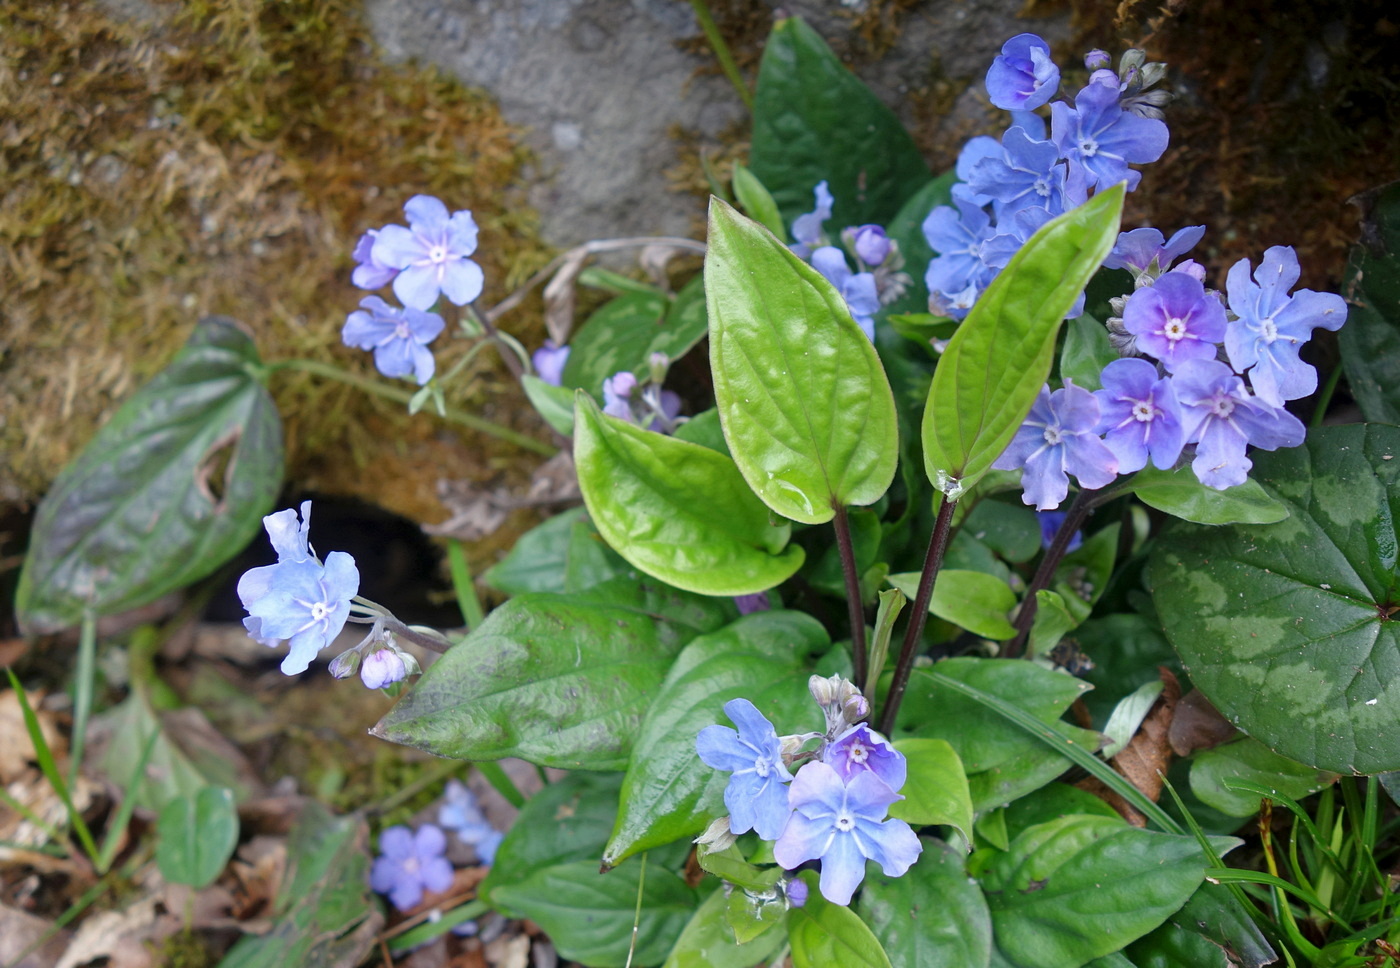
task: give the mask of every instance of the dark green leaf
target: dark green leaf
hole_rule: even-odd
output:
[[[582,389],[593,394],[601,394],[603,381],[620,371],[634,372],[641,380],[648,371],[648,358],[652,341],[665,329],[669,300],[662,294],[655,292],[626,292],[600,307],[573,336],[570,343],[571,351],[562,374],[562,385],[569,389]]]
[[[193,796],[185,796],[169,801],[158,817],[156,859],[162,877],[168,882],[184,884],[200,889],[209,885],[223,870],[237,844],[239,825],[232,789],[209,786],[201,789]]]
[[[718,631],[693,640],[678,657],[653,700],[639,731],[622,791],[622,804],[603,862],[614,865],[634,853],[702,832],[710,821],[726,813],[722,796],[730,775],[703,765],[696,752],[696,738],[703,727],[716,724],[732,726],[722,711],[725,701],[747,697],[784,735],[822,728],[821,718],[807,690],[812,656],[826,650],[830,640],[819,622],[802,612],[778,610],[753,613]]]
[[[972,837],[973,809],[968,788],[968,781],[960,760],[950,744],[940,739],[909,738],[897,741],[894,746],[906,757],[908,770],[907,781],[900,791],[905,798],[890,805],[889,815],[917,826],[939,824],[952,826],[959,830],[970,844]]]
[[[1120,613],[1091,619],[1077,628],[1074,638],[1095,665],[1081,677],[1096,687],[1083,698],[1096,722],[1103,722],[1120,699],[1145,683],[1159,679],[1158,666],[1165,665],[1179,671],[1176,655],[1162,633],[1159,624],[1140,615]]]
[[[861,918],[847,907],[830,903],[822,897],[810,873],[804,879],[811,889],[804,907],[790,909],[788,920],[789,938],[794,968],[891,968],[891,962],[877,939]]]
[[[1256,455],[1255,477],[1291,512],[1287,521],[1267,526],[1233,525],[1215,528],[1176,524],[1162,536],[1151,558],[1150,575],[1155,601],[1168,635],[1195,684],[1229,720],[1279,754],[1315,768],[1340,773],[1376,773],[1400,768],[1400,635],[1391,614],[1398,602],[1396,515],[1400,510],[1400,429],[1376,424],[1313,429],[1303,447]]]
[[[1092,316],[1085,314],[1067,322],[1064,347],[1061,352],[1059,373],[1062,379],[1072,380],[1076,386],[1093,391],[1102,388],[1101,375],[1105,365],[1121,358],[1110,343],[1106,327]]]
[[[580,594],[526,594],[513,599],[489,615],[485,622],[428,668],[413,689],[370,731],[376,736],[448,757],[487,760],[515,755],[541,765],[602,770],[623,770],[640,723],[676,654],[690,639],[723,626],[734,613],[731,604],[689,594],[654,583],[617,578]]]
[[[1078,623],[1087,620],[1094,604],[1102,596],[1111,576],[1117,552],[1120,524],[1114,523],[1086,537],[1081,547],[1066,555],[1057,569],[1052,587],[1060,595],[1066,610]]]
[[[1042,548],[1042,535],[1036,512],[1030,508],[1020,504],[1015,505],[997,500],[983,500],[977,502],[961,522],[964,530],[993,549],[998,555],[1007,561],[1017,563],[1030,561]]]
[[[1288,513],[1285,507],[1266,493],[1254,479],[1247,479],[1244,483],[1221,491],[1202,485],[1190,467],[1182,467],[1172,471],[1163,471],[1149,466],[1130,478],[1123,490],[1132,493],[1149,506],[1187,521],[1203,525],[1244,524],[1269,524],[1284,520]]]
[[[858,911],[881,944],[892,963],[907,968],[987,968],[992,934],[990,915],[981,890],[966,875],[961,854],[940,841],[924,837],[922,855],[903,877],[889,878],[872,866],[858,903]]]
[[[1026,416],[1050,372],[1057,335],[1064,316],[1106,256],[1117,237],[1123,199],[1123,186],[1115,186],[1043,226],[1027,242],[982,294],[950,342],[935,371],[923,417],[922,432],[926,474],[936,488],[954,500],[972,487],[1004,450]]]
[[[1127,827],[1122,821],[1102,816],[1070,816],[1026,829],[1012,843],[1009,852],[994,858],[982,878],[993,920],[998,948],[1011,963],[1028,968],[1074,968],[1116,951],[1156,927],[1185,903],[1205,877],[1206,858],[1194,837],[1153,832]]]
[[[1199,888],[1185,906],[1171,916],[1163,926],[1126,949],[1140,968],[1261,968],[1277,962],[1277,956],[1255,923],[1224,885],[1207,883]]]
[[[1037,610],[1029,637],[1028,656],[1046,656],[1066,634],[1077,626],[1080,620],[1067,607],[1064,597],[1056,592],[1044,589],[1036,592]]]
[[[1008,835],[1013,838],[1019,836],[1027,828],[1074,814],[1096,815],[1116,819],[1119,815],[1103,800],[1086,791],[1065,783],[1053,782],[1013,802],[1003,812]]]
[[[63,470],[39,506],[14,603],[20,622],[30,634],[52,632],[77,624],[85,613],[107,614],[139,606],[206,576],[238,552],[257,533],[282,484],[282,427],[273,401],[255,374],[259,361],[252,341],[231,319],[210,316],[199,323],[184,348],[162,372],[124,403],[71,464]]]
[[[509,595],[537,592],[580,591],[621,574],[627,569],[626,563],[606,546],[588,519],[586,509],[579,507],[569,509],[542,523],[520,537],[506,557],[486,571],[482,577],[487,584]]]
[[[833,235],[843,227],[871,223],[885,224],[930,176],[919,150],[894,114],[837,59],[821,38],[798,17],[777,21],[766,40],[755,97],[751,161],[753,172],[768,188],[787,222],[813,208],[813,191],[818,182],[826,180],[836,201],[827,228]]]
[[[1011,639],[1017,631],[1008,621],[1007,614],[1018,603],[1015,594],[1003,580],[982,572],[953,569],[943,569],[938,573],[928,611],[947,621],[983,637],[998,640]],[[911,599],[915,598],[920,577],[916,572],[888,575],[888,582]]]
[[[765,230],[718,200],[712,200],[705,270],[710,326],[710,355],[717,405],[732,454],[749,485],[771,509],[794,520],[815,524],[830,520],[837,505],[868,505],[879,499],[891,485],[897,461],[898,439],[894,399],[877,353],[853,320],[842,296],[819,274]]]
[[[1363,245],[1352,249],[1347,275],[1348,320],[1338,333],[1341,357],[1351,391],[1366,420],[1400,425],[1400,384],[1394,376],[1400,369],[1400,186],[1393,184],[1362,198],[1368,209],[1363,225]]]
[[[1241,740],[1198,753],[1191,760],[1190,787],[1199,799],[1218,810],[1235,817],[1253,816],[1260,808],[1260,798],[1257,794],[1232,788],[1232,781],[1241,780],[1259,785],[1296,801],[1335,782],[1336,774],[1316,770],[1275,753],[1256,740],[1246,737]]]
[[[714,890],[699,907],[677,940],[662,968],[749,968],[773,956],[785,941],[785,933],[777,929],[777,921],[757,938],[744,944],[737,944],[726,927],[725,910],[728,899],[724,890]]]
[[[287,867],[273,905],[274,926],[268,934],[243,937],[220,962],[220,968],[332,968],[360,964],[365,959],[384,920],[372,901],[368,886],[370,862],[367,828],[361,816],[334,817],[316,801],[308,801],[293,827],[287,843]]]
[[[589,395],[578,393],[574,454],[580,487],[594,523],[609,544],[633,566],[678,588],[710,595],[742,595],[760,592],[782,583],[800,567],[806,555],[800,546],[788,544],[790,524],[774,523],[767,507],[754,495],[733,460],[709,448],[668,437],[602,414]]]

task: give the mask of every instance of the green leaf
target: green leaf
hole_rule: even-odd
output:
[[[955,517],[955,524],[961,523],[964,530],[987,545],[1006,561],[1017,563],[1028,561],[1042,550],[1042,537],[1037,512],[1022,504],[1010,504],[997,500],[978,500],[960,523]]]
[[[954,826],[971,843],[972,835],[973,809],[968,788],[968,781],[961,762],[951,745],[943,739],[901,739],[893,745],[906,757],[908,769],[907,781],[900,791],[905,798],[890,805],[889,815],[917,826],[940,824]]]
[[[574,392],[566,387],[549,384],[532,374],[527,374],[521,377],[523,389],[534,408],[552,429],[567,437],[572,436],[574,416]]]
[[[956,172],[950,170],[928,181],[905,201],[895,216],[886,224],[887,236],[898,244],[910,276],[910,286],[900,298],[885,308],[886,318],[901,335],[924,342],[931,337],[948,339],[957,326],[954,322],[946,332],[904,333],[893,317],[897,314],[926,314],[928,306],[928,293],[924,280],[924,269],[934,255],[923,233],[922,223],[936,206],[952,204],[951,189],[957,182]]]
[[[1042,742],[978,702],[938,682],[931,672],[961,681],[1020,708],[1078,740],[1091,734],[1056,721],[1072,702],[1090,688],[1086,683],[1021,660],[995,660],[960,658],[941,661],[930,670],[913,670],[892,739],[911,737],[944,739],[954,747],[966,772],[975,810],[984,810],[1007,803],[1055,779],[1069,767],[1069,762]],[[1097,744],[1084,741],[1091,750]]]
[[[1083,314],[1067,323],[1065,343],[1061,352],[1059,372],[1062,379],[1072,380],[1075,385],[1092,391],[1102,389],[1101,375],[1105,366],[1120,358],[1110,342],[1106,327],[1091,315]]]
[[[256,535],[280,488],[283,468],[281,423],[272,399],[256,375],[258,360],[252,340],[231,319],[210,316],[199,323],[185,346],[165,369],[127,401],[61,473],[39,505],[14,605],[19,619],[28,634],[51,633],[79,623],[85,613],[109,614],[140,606],[208,575],[239,551]]]
[[[168,882],[184,884],[200,889],[209,885],[223,870],[237,845],[239,822],[232,789],[209,786],[199,790],[197,794],[171,800],[160,812],[157,824],[156,860],[162,877]]]
[[[1061,598],[1067,612],[1078,622],[1087,621],[1094,605],[1102,595],[1111,578],[1118,547],[1120,524],[1114,523],[1086,537],[1081,547],[1065,556],[1058,567],[1051,587]]]
[[[889,487],[896,469],[898,441],[894,400],[878,355],[852,318],[843,298],[823,277],[762,228],[717,199],[712,199],[705,270],[710,326],[710,354],[716,401],[730,450],[750,487],[774,512],[811,525],[831,520],[836,505],[868,505],[879,499]]]
[[[1168,635],[1193,681],[1227,719],[1277,753],[1317,769],[1340,773],[1374,773],[1400,769],[1400,631],[1390,614],[1398,601],[1396,516],[1400,509],[1400,429],[1379,424],[1314,429],[1300,448],[1256,454],[1255,477],[1290,513],[1288,520],[1269,526],[1230,525],[1215,529],[1176,523],[1159,538],[1149,568],[1155,603]]]
[[[745,166],[736,162],[734,166],[732,185],[736,199],[749,217],[758,222],[779,238],[786,237],[782,216],[771,194],[758,178]]]
[[[571,351],[561,376],[563,388],[582,389],[594,394],[601,393],[603,381],[620,371],[629,371],[640,375],[647,372],[648,347],[654,334],[662,328],[669,306],[669,300],[662,293],[629,291],[611,300],[595,311],[574,334],[570,342]]]
[[[1062,782],[1052,782],[1028,795],[1012,802],[1002,813],[1007,833],[1013,838],[1018,836],[1027,828],[1074,814],[1096,815],[1114,819],[1120,818],[1117,812],[1102,799],[1086,791]]]
[[[790,524],[773,522],[767,507],[754,496],[733,460],[713,450],[659,434],[602,414],[590,397],[581,392],[577,396],[575,458],[580,486],[594,524],[612,547],[636,568],[679,588],[709,595],[741,595],[764,591],[788,579],[801,565],[806,555],[800,546],[788,544]]]
[[[735,890],[730,893],[725,912],[726,920],[734,934],[737,943],[747,944],[766,934],[777,924],[782,922],[788,908],[786,901],[775,890],[756,894],[745,890]]]
[[[220,968],[284,968],[289,965],[317,968],[360,964],[367,955],[383,922],[368,888],[370,861],[367,826],[361,816],[334,817],[316,801],[308,801],[296,820],[287,842],[287,867],[273,905],[274,928],[265,935],[242,937],[220,963]]]
[[[929,172],[917,147],[896,116],[837,59],[822,39],[798,17],[777,21],[766,40],[754,102],[751,165],[753,172],[768,188],[787,222],[813,208],[813,191],[818,182],[827,181],[835,200],[828,230],[868,223],[886,224],[906,199],[928,180]]]
[[[1344,290],[1348,304],[1348,320],[1338,333],[1340,354],[1351,392],[1367,421],[1400,425],[1400,385],[1394,377],[1400,370],[1400,188],[1393,184],[1361,197],[1367,209],[1362,232],[1363,245],[1355,247],[1351,253]]]
[[[1190,784],[1192,792],[1206,804],[1231,816],[1248,818],[1260,810],[1260,795],[1232,787],[1232,781],[1242,780],[1259,785],[1291,799],[1298,800],[1336,781],[1336,774],[1314,769],[1274,753],[1257,740],[1246,738],[1196,754],[1191,761]]]
[[[1168,921],[1150,934],[1129,946],[1127,951],[1139,968],[1260,968],[1276,963],[1278,957],[1254,921],[1224,885],[1207,883],[1199,888],[1183,908],[1169,917]]]
[[[1053,591],[1042,589],[1036,593],[1037,610],[1029,637],[1028,656],[1042,656],[1048,654],[1065,635],[1079,624],[1079,619],[1069,611],[1063,596]]]
[[[508,595],[536,592],[580,591],[626,572],[627,564],[605,545],[588,519],[586,509],[580,506],[563,511],[522,535],[506,557],[486,571],[482,577],[487,584]]]
[[[872,867],[858,902],[858,911],[881,944],[892,963],[907,968],[988,968],[992,936],[990,914],[980,888],[966,876],[961,853],[938,840],[923,838],[924,852],[904,876],[892,879]]]
[[[678,427],[674,434],[675,438],[705,446],[729,457],[729,449],[725,440],[717,409],[711,408],[693,416]]]
[[[1223,490],[1217,490],[1200,483],[1191,467],[1185,466],[1172,471],[1164,471],[1148,466],[1129,479],[1123,489],[1124,493],[1133,493],[1148,506],[1193,523],[1205,525],[1244,524],[1272,524],[1283,520],[1289,514],[1285,506],[1267,494],[1255,480],[1249,478],[1242,484]]]
[[[1201,847],[1192,836],[1159,833],[1127,827],[1122,821],[1099,816],[1070,816],[1025,829],[1012,843],[1009,851],[994,858],[982,878],[993,920],[998,948],[1010,963],[1027,968],[1074,968],[1113,952],[1157,927],[1186,902],[1203,880],[1207,861]]]
[[[807,689],[813,655],[825,652],[831,642],[821,624],[803,612],[779,610],[750,614],[716,632],[694,639],[678,656],[653,700],[636,738],[613,834],[602,860],[612,866],[631,854],[702,832],[710,821],[727,813],[722,796],[730,775],[706,767],[697,757],[695,742],[701,729],[713,724],[731,725],[723,713],[724,702],[741,697],[749,699],[784,734],[822,729],[822,722]]]
[[[676,654],[694,637],[724,626],[733,614],[732,605],[658,585],[620,577],[578,594],[528,594],[512,599],[489,615],[485,622],[431,665],[415,686],[371,731],[373,735],[447,757],[476,760],[518,756],[540,765],[601,770],[623,770],[640,723]]]
[[[928,611],[943,619],[986,638],[1000,640],[1013,638],[1017,632],[1007,619],[1007,614],[1017,603],[1016,595],[1003,580],[982,572],[956,569],[943,569],[938,573]],[[912,599],[916,597],[920,576],[916,571],[889,575],[886,581]]]
[[[880,943],[863,920],[847,907],[830,903],[821,896],[814,881],[810,873],[803,877],[811,890],[804,907],[789,909],[788,930],[794,968],[831,968],[838,965],[842,968],[891,968],[891,963]]]
[[[696,860],[702,869],[738,887],[755,894],[767,894],[773,892],[783,873],[779,868],[772,866],[761,868],[745,859],[737,844],[731,844],[722,851],[714,851],[703,845],[696,847]]]
[[[777,921],[757,938],[744,944],[735,943],[726,926],[725,910],[728,899],[724,890],[714,890],[699,907],[681,933],[662,968],[751,968],[774,955],[785,940],[785,933],[777,929]]]
[[[986,473],[1020,426],[1049,375],[1057,337],[1064,316],[1106,256],[1117,237],[1123,199],[1123,187],[1115,186],[1041,227],[983,292],[945,351],[935,371],[923,417],[922,430],[926,475],[950,499],[957,499]]]
[[[562,959],[578,961],[595,968],[620,968],[627,963],[634,922],[640,906],[634,965],[659,965],[692,916],[697,904],[696,894],[676,873],[649,863],[642,882],[640,862],[602,874],[594,861],[583,860],[543,868],[519,883],[497,888],[492,894],[503,906],[537,923],[547,934]]]

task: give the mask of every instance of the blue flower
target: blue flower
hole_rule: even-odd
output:
[[[971,189],[973,174],[979,164],[988,158],[1001,158],[1005,151],[998,140],[989,136],[976,136],[969,139],[960,151],[955,168],[958,183],[966,201],[980,207],[989,205],[995,200],[989,195],[979,194]]]
[[[858,258],[867,266],[874,267],[883,263],[892,248],[884,227],[873,224],[865,224],[852,229],[852,246]]]
[[[464,844],[473,847],[480,862],[488,866],[494,863],[494,858],[504,836],[488,822],[475,797],[467,786],[456,780],[449,780],[445,791],[444,804],[439,808],[438,823],[455,833]]]
[[[1183,361],[1193,359],[1206,360],[1216,358],[1218,343],[1226,336],[1226,316],[1224,307],[1214,295],[1206,293],[1201,282],[1185,272],[1168,272],[1150,286],[1138,289],[1129,298],[1123,312],[1124,328],[1135,336],[1137,349],[1160,360],[1168,371],[1174,373]]]
[[[468,257],[476,251],[478,230],[470,211],[464,210],[450,214],[442,201],[432,196],[415,195],[403,207],[411,226],[388,225],[379,230],[371,249],[373,262],[399,271],[393,282],[394,292],[405,305],[418,310],[430,310],[441,292],[458,307],[476,300],[482,290],[485,277],[480,266]]]
[[[733,773],[724,793],[725,804],[730,812],[730,829],[736,834],[753,830],[764,840],[774,840],[782,833],[790,814],[786,784],[793,778],[781,758],[781,744],[773,726],[751,702],[745,699],[735,699],[725,703],[724,712],[738,727],[738,731],[721,725],[708,726],[701,730],[696,741],[697,753],[703,762],[715,769]]]
[[[741,616],[761,611],[766,611],[771,609],[770,597],[766,591],[746,595],[734,596],[734,602]]]
[[[364,350],[373,350],[376,368],[386,376],[395,378],[412,376],[421,385],[427,383],[435,371],[434,357],[426,345],[443,332],[445,324],[439,315],[410,307],[401,309],[392,306],[376,296],[368,296],[360,302],[361,309],[349,314],[342,330],[342,339],[345,344]]]
[[[1230,308],[1238,318],[1225,329],[1225,346],[1230,362],[1240,374],[1248,371],[1251,385],[1260,399],[1273,406],[1311,394],[1317,387],[1316,370],[1299,359],[1299,347],[1311,338],[1312,332],[1317,327],[1335,331],[1344,324],[1347,312],[1345,302],[1337,295],[1302,289],[1290,296],[1288,292],[1299,278],[1300,268],[1293,248],[1277,246],[1269,248],[1251,282],[1249,260],[1238,261],[1228,273],[1227,286]]]
[[[1145,467],[1149,457],[1158,469],[1170,469],[1178,458],[1184,444],[1181,408],[1169,379],[1159,379],[1156,367],[1144,359],[1119,359],[1108,364],[1102,372],[1103,389],[1093,392],[1099,402],[1101,415],[1099,430],[1106,431],[1105,443],[1118,460],[1118,473],[1130,473]]]
[[[570,345],[559,346],[551,339],[546,339],[544,345],[535,351],[532,357],[532,362],[538,376],[543,382],[555,386],[562,386],[562,375],[571,351]]]
[[[614,417],[631,422],[635,422],[631,406],[630,398],[638,383],[636,376],[628,371],[621,371],[604,380],[603,389],[604,403],[603,412]]]
[[[401,825],[388,828],[381,833],[379,843],[381,854],[374,862],[369,883],[374,891],[388,895],[395,908],[403,912],[421,903],[424,891],[443,892],[452,886],[453,868],[444,855],[446,839],[441,829],[431,824],[425,824],[415,833]]]
[[[819,885],[822,895],[832,903],[847,905],[865,875],[867,859],[877,862],[888,877],[903,875],[922,852],[922,844],[905,821],[886,818],[889,805],[903,798],[869,770],[859,771],[845,784],[834,768],[823,762],[811,762],[802,768],[790,787],[791,818],[774,846],[774,857],[782,867],[790,870],[809,860],[822,860]]]
[[[351,255],[357,264],[352,273],[352,283],[357,287],[363,289],[377,289],[389,283],[397,275],[398,269],[379,263],[373,256],[373,245],[379,231],[371,229],[360,237]]]
[[[822,224],[831,217],[834,200],[829,190],[827,181],[823,180],[814,188],[815,206],[814,211],[797,217],[792,224],[792,234],[796,242],[790,247],[792,252],[805,260],[814,248],[821,246],[825,240]]]
[[[1150,163],[1161,157],[1168,144],[1169,136],[1165,123],[1159,120],[1140,117],[1124,111],[1119,105],[1117,84],[1091,83],[1077,94],[1073,108],[1061,101],[1051,105],[1052,139],[1072,168],[1082,172],[1086,187],[1106,187],[1125,180],[1130,191],[1140,182],[1141,174],[1128,168],[1128,164]]]
[[[406,674],[406,667],[402,658],[395,649],[381,648],[371,653],[363,659],[360,671],[361,678],[366,688],[379,689],[404,679]]]
[[[1032,140],[1021,127],[1012,127],[1004,134],[1000,151],[979,160],[969,171],[968,185],[974,192],[1002,203],[1004,212],[1030,206],[1039,207],[1057,215],[1065,211],[1066,168],[1061,162],[1059,150],[1052,141]]]
[[[859,772],[871,772],[884,782],[891,790],[897,792],[904,784],[907,774],[907,760],[882,736],[864,724],[857,724],[827,746],[822,758],[847,784]]]
[[[996,232],[987,213],[970,199],[968,189],[961,185],[954,188],[952,199],[956,207],[936,206],[922,222],[922,231],[931,249],[939,255],[928,264],[925,279],[934,311],[959,319],[965,316],[980,293],[996,274],[983,258],[983,246]]]
[[[1104,267],[1110,269],[1132,269],[1139,274],[1147,272],[1155,276],[1167,272],[1174,260],[1184,254],[1196,245],[1204,235],[1205,226],[1190,226],[1177,231],[1169,240],[1165,240],[1163,234],[1155,228],[1145,227],[1121,233],[1109,255],[1105,260]]]
[[[284,674],[293,675],[305,671],[313,657],[339,634],[348,617],[350,600],[357,593],[359,578],[353,557],[343,552],[330,552],[324,565],[312,554],[306,534],[309,527],[310,501],[301,505],[303,520],[298,526],[295,512],[289,509],[264,517],[263,522],[280,560],[275,564],[249,569],[239,580],[237,590],[244,608],[250,613],[243,623],[251,636],[269,647],[290,639],[290,650],[280,666]]]
[[[1048,550],[1057,534],[1068,516],[1067,512],[1051,511],[1037,511],[1036,513],[1041,532],[1042,548]],[[1082,546],[1083,538],[1082,531],[1076,530],[1066,546],[1066,552],[1073,552]]]
[[[1305,430],[1300,421],[1287,411],[1248,394],[1242,379],[1221,362],[1214,360],[1189,360],[1182,364],[1171,380],[1183,410],[1183,426],[1187,442],[1198,444],[1192,467],[1199,480],[1210,488],[1223,489],[1243,483],[1253,463],[1244,455],[1246,446],[1253,445],[1268,450],[1296,446],[1304,442]]]
[[[1042,389],[1026,420],[1016,433],[1007,449],[992,465],[994,469],[1009,470],[1022,469],[1023,502],[1040,510],[1054,510],[1068,494],[1068,474],[1076,475],[1082,487],[1096,489],[1107,485],[1117,476],[1117,461],[1113,454],[1095,434],[1099,419],[1099,405],[1093,394],[1067,380],[1064,388],[1051,393],[1048,386]]]
[[[986,85],[990,99],[995,106],[1007,110],[1031,110],[1048,103],[1058,90],[1060,79],[1059,69],[1051,59],[1049,45],[1038,36],[1030,33],[1023,33],[1008,40],[1001,48],[1001,55],[995,58],[986,76]]]
[[[811,253],[811,265],[836,288],[843,298],[853,318],[870,341],[874,342],[874,315],[881,307],[873,273],[855,273],[849,268],[841,250],[832,246],[824,246]]]

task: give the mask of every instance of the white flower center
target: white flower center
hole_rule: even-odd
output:
[[[1082,154],[1086,157],[1093,157],[1097,152],[1099,145],[1092,137],[1083,137],[1079,143],[1079,148]]]
[[[846,813],[841,813],[836,818],[834,824],[837,830],[844,832],[852,830],[855,825],[854,817]]]
[[[446,262],[448,255],[448,251],[445,245],[438,244],[430,247],[428,253],[429,261],[435,264]]]
[[[313,622],[319,622],[324,620],[328,615],[330,611],[329,605],[324,602],[316,602],[311,605],[311,614]]]
[[[1155,410],[1149,401],[1136,401],[1133,406],[1132,411],[1132,415],[1134,419],[1140,422],[1151,422],[1155,416]]]
[[[395,325],[395,338],[407,340],[411,338],[412,334],[406,321],[400,318]]]
[[[870,748],[859,741],[853,741],[849,748],[849,757],[852,762],[858,764],[864,764],[870,756]]]
[[[1236,406],[1236,402],[1228,397],[1220,395],[1212,399],[1210,406],[1211,413],[1218,418],[1223,419],[1228,419],[1231,415]]]
[[[1043,436],[1047,443],[1052,446],[1059,446],[1063,441],[1063,436],[1059,427],[1047,427],[1044,431]]]
[[[1043,178],[1036,178],[1034,185],[1034,190],[1040,197],[1048,197],[1051,193],[1050,187],[1047,181]]]
[[[1267,317],[1260,322],[1260,338],[1263,342],[1271,344],[1279,338],[1279,334],[1277,325],[1271,317]]]
[[[759,777],[766,778],[771,774],[771,767],[766,758],[759,758],[755,760],[754,769]]]
[[[1187,329],[1186,322],[1182,318],[1173,316],[1167,319],[1163,327],[1163,335],[1170,341],[1175,342],[1185,338],[1187,334]]]

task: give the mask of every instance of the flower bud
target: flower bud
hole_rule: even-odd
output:
[[[329,672],[335,679],[343,679],[351,677],[358,671],[361,660],[361,655],[358,647],[349,650],[337,656],[329,665]]]
[[[1107,67],[1111,62],[1111,57],[1106,51],[1099,49],[1094,49],[1087,53],[1084,61],[1086,68],[1092,71],[1098,70]]]
[[[882,264],[890,251],[890,242],[883,227],[872,224],[866,224],[854,229],[853,247],[856,254],[866,265],[873,267]]]
[[[870,713],[870,704],[863,695],[857,694],[847,698],[842,707],[842,714],[847,723],[854,724],[868,717]]]
[[[812,675],[809,679],[809,690],[818,705],[824,707],[830,706],[835,699],[837,686],[840,681],[840,676],[833,676],[828,679],[817,675]]]
[[[402,656],[395,649],[381,648],[364,658],[360,674],[366,688],[379,689],[403,679],[406,673],[406,667]]]
[[[804,906],[809,894],[809,889],[806,883],[798,878],[793,878],[784,882],[786,895],[790,906],[800,908]]]
[[[667,375],[671,361],[667,354],[660,352],[655,352],[649,355],[648,361],[650,382],[658,386],[663,384]]]
[[[694,839],[695,844],[705,847],[707,852],[716,852],[725,850],[737,840],[737,836],[730,831],[730,817],[724,816],[713,821],[700,836]]]

